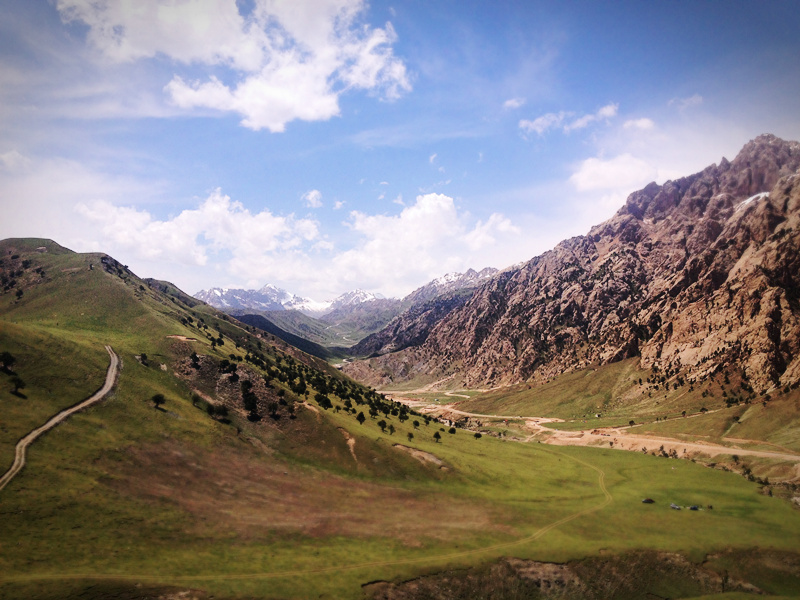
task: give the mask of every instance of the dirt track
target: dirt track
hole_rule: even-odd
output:
[[[73,406],[63,410],[52,417],[43,425],[29,433],[19,440],[16,446],[14,462],[10,468],[0,479],[0,491],[24,468],[26,460],[26,450],[36,439],[63,421],[71,415],[103,399],[112,389],[117,377],[119,360],[110,346],[105,346],[110,358],[110,362],[107,372],[105,381],[102,387],[90,397]]]
[[[770,458],[800,463],[800,453],[755,450],[702,442],[685,442],[678,439],[658,436],[632,434],[627,431],[630,427],[592,429],[588,431],[563,431],[546,427],[545,423],[563,421],[562,419],[538,417],[526,417],[503,415],[493,415],[474,413],[459,410],[452,405],[439,405],[416,402],[415,406],[419,411],[423,405],[431,412],[481,418],[516,420],[523,420],[527,429],[531,431],[531,435],[518,441],[530,441],[535,440],[554,445],[597,446],[606,446],[621,450],[640,451],[645,447],[649,452],[662,448],[668,452],[673,450],[680,456],[692,454],[702,454],[712,457],[721,454]],[[750,440],[736,440],[740,442],[750,442]],[[405,401],[398,396],[397,400]],[[703,415],[691,415],[699,417]]]

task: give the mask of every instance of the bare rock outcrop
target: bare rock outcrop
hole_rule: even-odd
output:
[[[696,174],[660,185],[653,183],[629,196],[625,205],[611,219],[591,229],[587,235],[569,239],[519,267],[499,273],[475,291],[468,301],[434,324],[421,345],[346,366],[348,374],[377,386],[425,374],[434,379],[448,377],[469,387],[546,380],[564,372],[638,356],[642,366],[699,378],[722,368],[733,368],[758,392],[800,381],[800,143],[763,135],[747,144],[732,162],[725,159]]]

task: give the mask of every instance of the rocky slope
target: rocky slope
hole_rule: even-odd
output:
[[[487,267],[478,272],[473,269],[469,269],[464,273],[449,273],[415,290],[403,299],[403,308],[416,307],[443,295],[452,294],[461,290],[477,288],[497,273],[497,269]]]
[[[453,310],[464,305],[472,295],[474,288],[464,288],[437,296],[432,299],[413,305],[401,314],[390,321],[382,330],[368,336],[349,349],[351,356],[363,356],[380,355],[398,351],[411,346],[418,346],[425,342],[430,332],[437,323]]]
[[[419,346],[346,366],[347,373],[377,386],[425,374],[435,377],[450,377],[465,387],[545,380],[564,372],[638,355],[642,366],[699,380],[718,370],[731,370],[759,392],[800,381],[800,145],[765,134],[748,143],[732,162],[725,159],[701,172],[660,186],[654,183],[631,195],[615,216],[584,235],[566,241],[517,268],[504,271],[479,288],[469,300],[436,324]]]

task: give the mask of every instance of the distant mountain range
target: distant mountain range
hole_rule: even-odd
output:
[[[563,373],[638,356],[640,368],[650,370],[662,380],[679,375],[679,384],[697,382],[722,373],[742,397],[800,383],[800,144],[765,134],[746,144],[733,161],[724,160],[696,174],[659,185],[652,183],[631,195],[613,218],[531,260],[489,278],[467,297],[404,314],[383,331],[362,341],[356,349],[382,355],[345,365],[347,374],[377,387],[408,381],[423,372],[429,381],[446,380],[448,386],[481,387],[547,381]]]
[[[470,268],[466,273],[450,273],[438,278],[415,290],[402,299],[387,298],[358,289],[346,293],[330,301],[318,301],[301,297],[269,284],[258,290],[215,288],[198,292],[194,297],[214,307],[229,313],[243,320],[246,315],[256,315],[271,321],[270,331],[278,335],[281,329],[289,335],[283,339],[296,345],[298,336],[317,344],[340,347],[351,346],[368,335],[379,331],[405,311],[419,307],[441,296],[475,288],[498,272],[495,268],[486,268],[478,272]],[[312,319],[299,319],[286,313],[296,311]],[[319,320],[327,325],[321,327],[315,327],[313,320]],[[372,353],[363,348],[358,353]],[[252,324],[264,322],[255,319]]]

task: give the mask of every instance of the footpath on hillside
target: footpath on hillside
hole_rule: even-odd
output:
[[[630,427],[598,428],[589,430],[569,431],[550,428],[546,424],[552,422],[562,422],[564,419],[541,417],[524,417],[517,415],[497,415],[476,413],[459,410],[455,404],[433,404],[427,401],[403,397],[429,390],[422,389],[402,393],[384,392],[395,400],[404,403],[420,411],[446,418],[451,417],[463,417],[523,421],[531,434],[519,441],[529,442],[534,440],[553,445],[593,446],[597,447],[604,446],[620,450],[636,451],[662,449],[682,455],[690,453],[704,454],[711,457],[721,454],[770,458],[800,463],[800,454],[796,453],[742,448],[698,441],[689,442],[669,437],[628,433]],[[741,442],[748,442],[753,440],[737,440]],[[461,395],[444,393],[449,396]],[[690,415],[697,418],[702,415]]]
[[[114,385],[118,375],[119,359],[110,346],[106,345],[105,347],[110,357],[110,362],[103,386],[91,396],[75,405],[61,411],[52,417],[43,425],[35,429],[19,440],[16,446],[14,462],[7,472],[0,479],[0,492],[24,468],[26,461],[26,451],[31,444],[42,435],[66,419],[71,415],[84,409],[100,401],[110,392]]]

